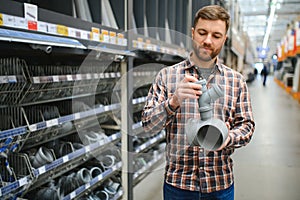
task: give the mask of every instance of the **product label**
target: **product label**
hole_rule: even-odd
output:
[[[68,27],[61,25],[57,25],[57,33],[61,35],[68,36]]]
[[[3,16],[1,12],[0,15],[0,25],[3,25]]]

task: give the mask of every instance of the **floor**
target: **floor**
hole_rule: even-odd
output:
[[[262,86],[262,81],[259,76],[254,82],[249,84],[255,120],[256,122],[256,129],[251,143],[247,146],[237,150],[233,156],[234,161],[235,185],[235,199],[238,200],[300,200],[300,110],[300,104],[275,83],[273,77],[269,75],[266,88]],[[134,188],[134,200],[162,200],[163,165],[148,176]]]

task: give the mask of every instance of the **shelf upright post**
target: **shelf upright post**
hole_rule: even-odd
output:
[[[122,77],[121,92],[121,115],[122,151],[122,185],[124,193],[122,198],[125,200],[133,200],[133,176],[134,172],[133,169],[133,152],[134,154],[133,145],[132,127],[133,121],[132,123],[133,115],[132,103],[133,85],[133,74],[132,76],[133,60],[134,58],[129,56],[127,59],[127,62],[125,61],[121,63],[121,73]],[[133,0],[124,0],[124,29],[127,34],[128,43],[128,49],[130,49],[132,41],[131,34],[127,33],[133,28],[132,18],[133,8]]]

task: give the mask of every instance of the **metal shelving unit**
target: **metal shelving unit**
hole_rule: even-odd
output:
[[[165,136],[163,132],[153,136],[147,136],[143,131],[140,120],[140,114],[146,99],[147,91],[154,77],[163,65],[177,62],[187,56],[186,49],[175,44],[168,43],[168,39],[158,40],[153,34],[147,35],[121,31],[135,28],[130,17],[137,1],[129,0],[121,3],[117,0],[109,0],[112,9],[125,10],[115,13],[115,20],[120,29],[100,25],[101,17],[95,15],[95,10],[101,10],[101,5],[95,4],[91,16],[95,18],[94,22],[84,20],[70,14],[70,8],[75,5],[70,1],[66,1],[66,10],[60,9],[55,10],[63,13],[53,12],[44,7],[38,8],[39,18],[36,25],[36,29],[27,26],[28,21],[23,16],[23,4],[17,1],[4,0],[0,9],[0,42],[7,51],[2,51],[0,61],[0,114],[5,120],[0,125],[0,160],[1,164],[0,199],[14,199],[18,197],[26,198],[27,193],[34,192],[62,176],[81,166],[103,152],[105,148],[112,144],[122,148],[121,160],[109,169],[104,170],[101,174],[60,198],[63,199],[78,199],[92,192],[104,182],[122,170],[122,189],[110,198],[117,199],[124,198],[129,200],[133,199],[132,188],[148,174],[164,157],[161,151],[154,155],[152,150],[164,141]],[[65,155],[57,156],[54,149],[48,148],[54,160],[38,167],[33,167],[31,152],[57,140],[67,140],[62,142],[72,146],[74,135],[85,129],[92,129],[99,124],[105,129],[106,139],[102,141],[86,144],[77,149],[72,149]],[[133,171],[132,161],[145,153],[150,155],[146,163],[136,171]],[[143,5],[152,9],[158,7],[158,1],[143,0]],[[149,11],[135,14],[148,16],[148,24],[157,25],[162,23],[150,18]],[[87,55],[92,55],[94,61],[81,68],[82,62]],[[159,64],[150,68],[136,67],[137,63],[150,63],[152,62]],[[133,148],[133,137],[141,137],[143,142]],[[88,104],[79,106],[82,110],[74,108],[75,101],[81,101]],[[111,96],[116,96],[119,102],[112,102]],[[165,9],[172,1],[164,0]],[[164,18],[174,16],[168,13]],[[168,21],[173,26],[174,22]],[[131,153],[136,154],[134,158]]]

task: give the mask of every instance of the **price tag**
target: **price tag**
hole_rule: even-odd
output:
[[[23,177],[25,178],[21,178],[19,181],[19,183],[20,187],[27,184],[28,183],[27,178],[28,177]],[[1,195],[0,194],[0,196],[1,196]]]
[[[38,77],[33,77],[33,83],[40,83],[40,78]]]
[[[76,29],[72,28],[68,28],[68,36],[71,37],[76,37]]]
[[[100,78],[104,78],[104,73],[100,73]]]
[[[53,24],[48,24],[48,29],[49,27],[48,32],[53,34],[57,34],[57,25]]]
[[[76,80],[82,80],[82,75],[80,74],[76,74]]]
[[[104,74],[105,78],[109,78],[110,76],[109,75],[111,74],[108,73],[106,73]]]
[[[30,124],[29,129],[32,133],[33,132],[37,130],[37,125],[35,124],[31,125]]]
[[[74,115],[75,120],[80,119],[80,113],[75,113],[75,117]]]
[[[0,15],[0,25],[3,25],[3,16],[1,12]],[[1,193],[1,189],[0,191]]]
[[[99,74],[95,73],[94,76],[95,79],[98,79],[99,78]]]
[[[51,127],[57,125],[58,125],[58,119],[54,119],[46,121],[46,127]]]
[[[89,152],[90,152],[90,146],[86,146],[85,151],[86,149],[86,153]]]
[[[0,188],[0,196],[2,196],[2,190]]]
[[[38,31],[47,33],[48,31],[48,24],[47,23],[38,21]]]
[[[114,78],[116,77],[116,74],[112,72],[111,74],[110,72],[111,77]]]
[[[57,33],[61,35],[68,36],[68,31],[69,33],[68,28],[68,27],[61,25],[57,25]]]
[[[67,75],[67,81],[72,81],[73,79],[72,75]]]
[[[44,165],[42,168],[41,166],[38,170],[39,174],[40,175],[46,172],[46,169]]]
[[[8,79],[7,76],[0,76],[0,83],[8,83]]]
[[[92,77],[91,74],[86,74],[86,78],[89,80],[93,78]]]
[[[26,19],[19,17],[15,17],[15,27],[23,29],[27,29],[28,27],[27,28],[27,23]]]
[[[8,79],[9,83],[16,83],[17,81],[17,80],[16,76],[8,76]]]
[[[36,32],[37,28],[37,22],[36,21],[32,21],[28,20],[27,24],[28,30],[35,30]]]
[[[70,195],[70,199],[72,199],[76,197],[76,192],[74,190]]]
[[[90,188],[90,183],[86,183],[86,189]]]
[[[53,76],[53,82],[59,82],[59,76]]]
[[[69,161],[69,157],[67,156],[63,156],[63,163],[65,163]]]

